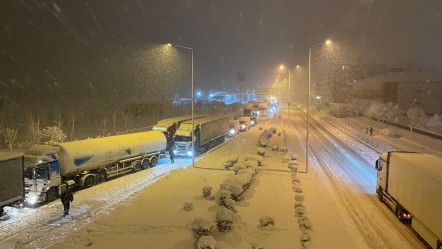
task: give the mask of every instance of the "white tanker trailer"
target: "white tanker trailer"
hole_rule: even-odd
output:
[[[25,182],[26,202],[31,205],[42,202],[48,202],[57,199],[61,193],[65,191],[67,187],[88,188],[98,182],[103,181],[109,178],[155,166],[160,155],[163,154],[166,147],[166,139],[163,133],[159,131],[149,131],[145,132],[82,140],[57,144],[53,146],[47,145],[34,145],[29,150],[24,153],[25,163]]]

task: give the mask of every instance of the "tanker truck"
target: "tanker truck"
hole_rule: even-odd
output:
[[[0,218],[4,213],[4,207],[13,205],[21,202],[24,198],[25,193],[24,186],[23,169],[24,171],[23,160],[22,155],[13,153],[5,152],[0,152]]]
[[[160,155],[163,154],[166,147],[166,139],[163,133],[159,131],[148,131],[137,133],[97,138],[61,143],[54,145],[34,145],[24,153],[25,165],[25,186],[26,196],[25,201],[28,205],[32,206],[38,203],[53,201],[59,197],[68,187],[78,189],[90,187],[99,182],[117,176],[155,166]]]
[[[230,124],[230,117],[223,115],[213,115],[210,116],[194,120],[194,129],[192,129],[192,121],[183,122],[175,134],[174,139],[174,145],[175,143],[174,152],[176,156],[190,156],[194,153],[195,156],[206,151],[215,146],[223,142],[228,133]],[[192,135],[194,132],[194,151],[192,151]]]
[[[377,176],[377,192],[379,200],[385,203],[394,212],[398,219],[412,227],[418,234],[422,238],[434,249],[441,249],[442,245],[441,241],[442,237],[442,158],[429,154],[406,152],[389,152],[382,154],[376,162]]]

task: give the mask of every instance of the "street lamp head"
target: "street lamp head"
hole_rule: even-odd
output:
[[[170,43],[165,44],[170,47],[173,45]]]
[[[286,67],[284,65],[279,65],[281,66],[278,68],[283,69]]]
[[[296,68],[299,69],[301,67],[298,65],[296,65]]]
[[[327,45],[331,44],[331,40],[326,40],[325,43]]]

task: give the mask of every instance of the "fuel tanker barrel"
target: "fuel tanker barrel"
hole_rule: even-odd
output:
[[[74,174],[86,170],[96,169],[110,165],[124,159],[145,155],[152,153],[160,153],[164,151],[166,147],[166,137],[161,131],[148,131],[137,133],[113,136],[75,141],[58,144],[59,149],[58,156],[60,167],[60,171],[61,175],[65,175]]]

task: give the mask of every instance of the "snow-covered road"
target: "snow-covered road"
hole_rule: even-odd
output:
[[[316,117],[311,123],[310,140],[311,157],[315,160],[311,164],[318,177],[329,187],[325,188],[335,201],[346,226],[354,229],[354,237],[363,239],[367,248],[425,248],[412,231],[398,220],[386,206],[378,200],[375,193],[376,181],[376,171],[373,166],[379,154],[374,150],[328,123]],[[294,119],[296,129],[299,134],[303,133],[305,129],[305,122],[301,119]],[[297,115],[305,115],[296,111]]]
[[[88,189],[82,190],[74,194],[74,201],[70,216],[67,218],[62,217],[63,209],[61,204],[58,200],[48,204],[36,208],[12,209],[8,210],[7,216],[3,217],[0,223],[0,240],[2,249],[13,248],[44,248],[55,243],[57,241],[62,241],[64,237],[92,222],[99,217],[112,211],[118,204],[123,202],[151,184],[172,170],[182,167],[186,167],[190,161],[189,159],[176,159],[174,164],[170,164],[169,158],[162,158],[156,167],[145,170],[108,181]]]

